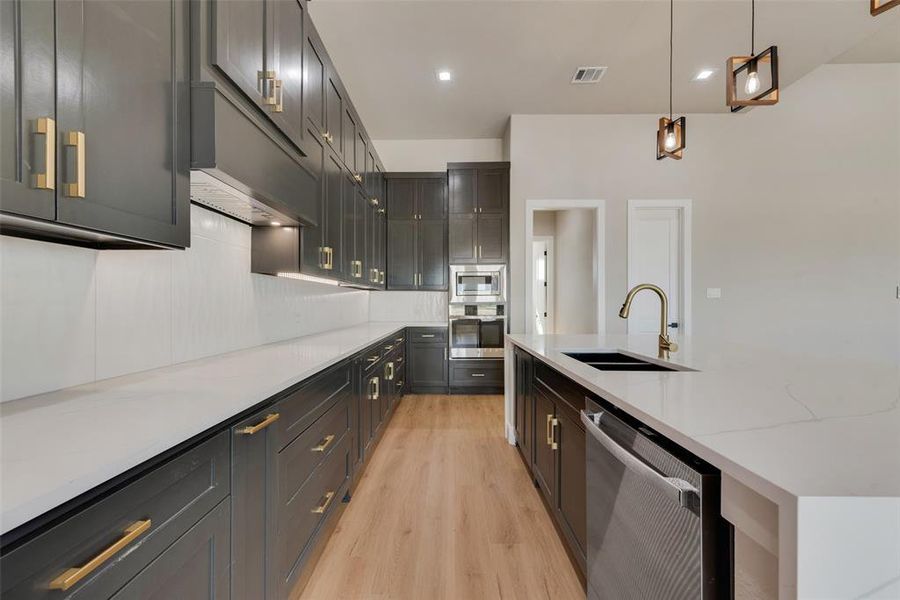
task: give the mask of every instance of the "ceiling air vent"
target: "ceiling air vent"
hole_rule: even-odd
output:
[[[603,76],[607,70],[607,66],[586,66],[577,68],[571,82],[573,84],[590,84],[597,83]]]

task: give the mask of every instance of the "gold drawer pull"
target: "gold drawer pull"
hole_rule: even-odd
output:
[[[328,507],[335,495],[335,491],[329,491],[324,494],[324,502],[310,511],[314,514],[322,514],[326,511]]]
[[[54,119],[47,117],[42,117],[35,120],[34,125],[34,135],[43,135],[45,138],[44,153],[44,173],[34,173],[32,176],[32,184],[35,189],[55,190],[56,175],[55,173],[56,157],[55,147],[56,141],[56,124]]]
[[[67,590],[76,584],[95,570],[125,547],[144,533],[151,527],[151,519],[138,521],[126,528],[122,537],[82,566],[70,568],[50,582],[50,589]]]
[[[283,81],[280,79],[275,79],[273,83],[273,101],[271,102],[272,108],[272,112],[277,113],[283,113]]]
[[[403,336],[395,339],[395,343],[397,343],[398,344],[403,342],[404,340]]]
[[[547,445],[552,445],[552,430],[551,432],[553,417],[551,413],[546,416],[546,441]]]
[[[278,413],[270,413],[261,422],[255,425],[243,427],[236,432],[245,435],[252,435],[264,429],[279,419],[281,415]]]
[[[474,377],[485,377],[485,374],[483,373],[472,373],[471,376]]]
[[[75,181],[64,183],[64,195],[68,197],[85,198],[86,193],[85,188],[85,173],[86,169],[85,158],[85,134],[80,131],[68,131],[64,138],[64,146],[75,148],[75,164],[74,169]]]
[[[553,418],[551,422],[551,426],[550,445],[552,450],[558,450],[558,444],[556,440],[556,431],[558,427],[559,422],[557,418]]]
[[[335,438],[335,434],[330,434],[325,436],[320,444],[316,446],[311,449],[312,452],[324,452],[327,448],[333,441]]]

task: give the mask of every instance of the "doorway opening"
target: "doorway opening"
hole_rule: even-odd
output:
[[[691,200],[628,200],[627,255],[628,289],[641,283],[653,283],[662,288],[669,298],[668,326],[681,334],[689,334],[692,325],[691,310]],[[648,295],[640,295],[635,298],[628,321],[628,333],[659,333],[659,306],[657,301]]]
[[[525,229],[526,254],[525,319],[524,328],[526,333],[549,334],[601,333],[605,331],[605,316],[604,312],[605,282],[603,243],[605,213],[603,200],[530,200],[526,202]]]

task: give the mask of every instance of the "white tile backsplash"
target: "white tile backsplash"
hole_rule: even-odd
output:
[[[404,321],[441,322],[446,323],[448,318],[448,292],[408,291],[386,291],[369,295],[369,313],[371,321]]]
[[[266,343],[362,323],[369,320],[369,293],[330,285],[250,273],[250,227],[198,206],[192,206],[191,248],[184,251],[100,251],[0,236],[0,402],[115,376],[155,368]]]

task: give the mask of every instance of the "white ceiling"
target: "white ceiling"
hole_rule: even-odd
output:
[[[493,138],[502,136],[509,114],[660,113],[667,111],[669,3],[661,0],[575,1],[543,0],[312,0],[309,10],[370,135],[376,139]],[[760,0],[757,4],[757,50],[778,44],[783,88],[820,65],[838,57],[843,62],[869,62],[900,59],[900,8],[870,17],[867,0]],[[725,112],[723,68],[727,56],[749,52],[749,0],[678,0],[675,4],[675,113]],[[576,66],[605,65],[610,69],[598,85],[578,86],[569,84]],[[702,67],[717,68],[715,75],[705,83],[691,80]],[[455,79],[449,84],[437,82],[435,72],[439,67],[451,69]]]

